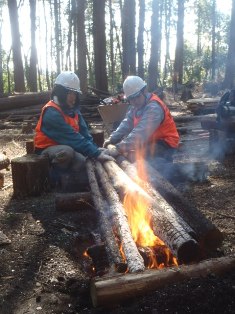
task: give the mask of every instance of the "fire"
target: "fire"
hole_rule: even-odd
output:
[[[173,265],[177,265],[177,261],[175,257],[173,257],[169,249],[165,246],[164,242],[155,235],[151,227],[151,218],[148,212],[149,203],[148,200],[136,192],[134,194],[129,188],[129,192],[125,195],[123,204],[127,214],[128,220],[134,241],[135,241],[138,247],[144,248],[144,254],[148,256],[148,268],[162,268],[169,264]],[[136,159],[137,161],[137,167],[138,175],[142,180],[147,181],[147,177],[143,162],[141,162],[141,157],[143,156],[143,152],[139,151]],[[162,248],[160,254],[160,255],[164,255],[164,262],[158,262],[157,254],[155,248]],[[140,182],[137,183],[140,185]]]

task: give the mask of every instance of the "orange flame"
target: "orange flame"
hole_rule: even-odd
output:
[[[134,241],[136,242],[137,246],[147,248],[147,252],[149,263],[148,268],[162,268],[167,265],[172,264],[177,265],[177,261],[175,257],[173,257],[169,249],[165,248],[164,251],[165,260],[164,263],[158,263],[156,256],[154,252],[153,248],[157,246],[164,246],[164,242],[155,235],[151,227],[151,218],[148,212],[149,202],[142,196],[140,194],[131,192],[131,186],[129,192],[125,195],[123,204],[127,214],[128,220]],[[144,181],[148,181],[148,177],[144,168],[144,163],[141,161],[145,153],[144,149],[139,149],[136,154],[137,168],[138,177],[139,177]],[[138,184],[141,185],[140,181]]]

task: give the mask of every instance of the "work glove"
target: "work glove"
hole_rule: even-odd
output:
[[[108,154],[113,157],[118,157],[116,156],[120,155],[120,153],[115,145],[109,145],[108,149],[106,150],[108,150]]]
[[[109,138],[105,140],[103,144],[103,147],[106,148],[107,148],[108,145],[111,144],[111,139]]]
[[[115,161],[115,159],[113,157],[106,153],[106,151],[102,151],[101,153],[97,158],[97,160],[101,162],[110,161]]]

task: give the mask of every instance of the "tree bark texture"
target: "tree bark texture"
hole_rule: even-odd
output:
[[[115,269],[119,272],[126,272],[127,266],[122,257],[120,253],[118,245],[114,234],[112,225],[109,218],[110,213],[109,212],[108,205],[105,201],[98,184],[95,173],[95,167],[93,161],[88,159],[86,162],[86,167],[89,181],[91,189],[91,196],[93,200],[93,204],[94,204],[99,216],[99,225],[103,240],[105,244],[105,247],[111,263],[115,265]]]
[[[49,160],[45,157],[32,154],[33,155],[27,155],[13,159],[11,161],[12,172],[13,188],[15,197],[38,196],[43,192],[48,191],[49,185]]]
[[[226,256],[228,257],[215,258],[210,260],[206,260],[196,264],[190,265],[184,265],[177,267],[166,268],[159,270],[147,270],[143,273],[139,274],[127,274],[105,279],[94,279],[91,283],[91,295],[93,306],[107,306],[117,304],[125,300],[138,297],[154,291],[168,285],[172,285],[184,281],[189,280],[192,278],[206,277],[212,274],[219,276],[225,273],[234,271],[235,267],[235,256]]]
[[[135,196],[134,199],[142,198],[148,205],[147,211],[151,218],[151,223],[154,234],[160,238],[177,258],[181,262],[190,262],[198,259],[199,255],[199,248],[197,243],[185,229],[183,225],[179,222],[180,218],[176,219],[177,214],[170,209],[169,205],[167,209],[161,208],[158,203],[159,197],[157,198],[155,193],[155,198],[151,197],[149,194],[133,181],[130,178],[115,162],[109,161],[104,163],[104,167],[107,172],[112,183],[119,193],[123,195],[130,193]],[[163,206],[166,206],[164,202]]]
[[[155,169],[148,164],[149,163],[142,161],[144,162],[144,166],[148,174],[149,181],[151,184],[166,200],[175,210],[192,229],[196,232],[200,245],[209,249],[213,249],[219,247],[221,244],[223,239],[223,235],[215,225],[210,221],[193,205],[182,196],[180,192]]]
[[[15,0],[8,0],[8,5],[10,20],[11,27],[12,45],[13,54],[14,74],[14,82],[15,86],[14,90],[17,92],[25,92],[24,74],[22,58],[21,50],[21,46],[20,37],[21,39],[19,28],[18,12],[17,5],[17,1]]]
[[[143,271],[145,268],[144,261],[139,252],[133,239],[130,229],[125,210],[121,202],[117,193],[111,184],[109,178],[100,162],[95,162],[95,165],[97,173],[103,189],[106,197],[108,201],[110,212],[122,246],[123,251],[125,255],[128,267],[129,272],[136,272]]]

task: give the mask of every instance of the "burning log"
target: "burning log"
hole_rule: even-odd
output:
[[[114,186],[121,194],[128,195],[128,193],[131,193],[138,204],[138,197],[143,200],[147,203],[147,210],[151,218],[151,223],[154,234],[158,236],[168,247],[177,258],[181,262],[191,262],[199,258],[199,247],[197,243],[188,233],[176,218],[176,213],[171,212],[169,206],[167,210],[160,207],[155,198],[153,198],[133,181],[130,178],[115,162],[109,161],[104,163],[104,167],[108,174]]]
[[[196,239],[196,234],[194,230],[183,220],[181,216],[178,215],[173,208],[161,195],[148,181],[149,180],[145,181],[139,177],[138,173],[137,168],[126,159],[122,156],[118,156],[117,161],[120,166],[130,178],[142,187],[143,187],[154,200],[159,206],[159,210],[160,210],[167,213],[166,215],[172,216],[172,219],[177,221],[184,229],[189,235]]]
[[[89,192],[78,192],[76,193],[57,193],[55,197],[55,206],[56,210],[61,211],[67,211],[83,209],[90,208],[92,207],[92,200],[91,193]]]
[[[117,193],[110,183],[108,176],[102,166],[99,162],[95,162],[95,167],[97,172],[103,189],[106,197],[108,201],[112,215],[113,221],[117,230],[119,237],[121,241],[123,251],[125,255],[128,267],[129,272],[136,272],[143,271],[145,268],[143,259],[140,254],[132,237],[124,207],[123,206],[120,201]]]
[[[143,161],[147,173],[152,174],[148,176],[150,181],[151,185],[155,187],[159,192],[166,200],[192,229],[196,232],[200,245],[209,249],[214,249],[220,246],[223,240],[223,236],[216,226],[211,223],[200,211],[182,196],[180,192],[155,169],[148,164],[148,163]]]
[[[4,169],[9,167],[10,163],[10,161],[5,154],[0,153],[0,170]]]
[[[88,159],[86,162],[86,167],[92,194],[91,195],[94,203],[99,214],[100,224],[100,229],[102,234],[102,238],[104,239],[106,246],[105,246],[109,257],[110,257],[111,261],[115,266],[116,270],[119,272],[126,272],[127,266],[122,257],[119,250],[110,222],[107,216],[107,206],[101,193],[96,178],[95,174],[94,165],[92,161]]]
[[[91,283],[91,296],[94,307],[101,306],[108,306],[121,303],[121,302],[130,298],[135,298],[170,284],[173,284],[194,278],[205,277],[211,274],[222,275],[227,272],[231,271],[235,269],[235,256],[228,256],[204,261],[197,264],[189,265],[183,265],[179,267],[172,267],[159,270],[148,270],[140,274],[130,274],[120,275],[115,277],[102,279],[94,279]]]

